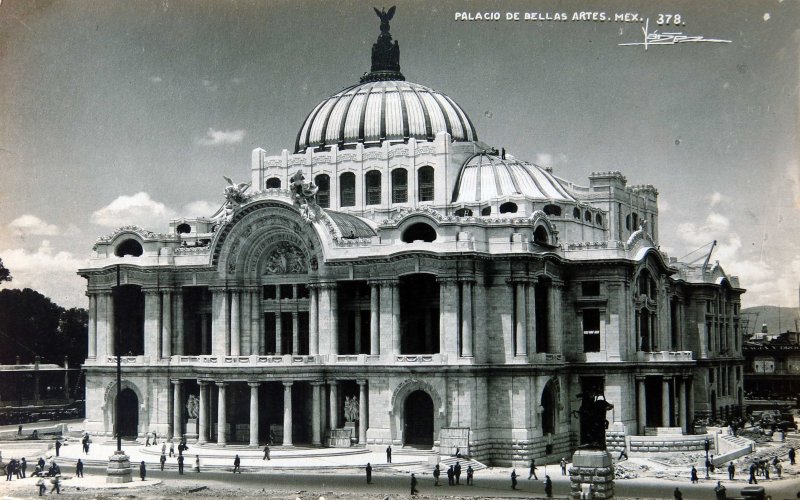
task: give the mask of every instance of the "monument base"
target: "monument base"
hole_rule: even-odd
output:
[[[614,468],[611,454],[605,450],[598,450],[582,449],[575,452],[572,459],[572,466],[569,471],[571,485],[570,498],[574,500],[579,500],[583,498],[606,499],[614,498]]]
[[[184,437],[187,443],[197,443],[199,437],[198,430],[198,422],[196,418],[188,418],[186,426],[186,431]]]
[[[126,483],[132,481],[131,473],[130,458],[122,451],[118,449],[109,459],[106,481],[108,483]]]

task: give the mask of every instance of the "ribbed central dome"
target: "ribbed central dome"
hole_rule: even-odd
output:
[[[313,109],[304,122],[297,136],[295,153],[303,152],[309,147],[338,145],[343,147],[360,143],[379,144],[386,140],[401,141],[411,138],[431,142],[439,132],[448,132],[455,141],[477,141],[477,134],[471,121],[458,104],[447,96],[429,88],[412,82],[394,80],[369,82],[349,87],[323,101]]]

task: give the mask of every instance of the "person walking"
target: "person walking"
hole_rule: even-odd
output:
[[[536,480],[538,480],[536,473],[537,468],[535,464],[535,459],[531,459],[531,461],[529,471],[529,475],[528,480],[532,479],[530,478],[532,477]]]
[[[160,457],[160,470],[163,471],[167,458],[163,451]]]
[[[391,446],[388,446],[386,450],[386,462],[388,463],[392,463],[392,451]]]
[[[266,444],[264,448],[264,458],[263,456],[262,460],[270,460],[270,451],[269,444]]]
[[[371,484],[372,478],[372,468],[370,463],[368,462],[365,469],[366,475],[366,480],[367,484]]]
[[[170,458],[174,456],[174,443],[171,439],[170,441],[169,452],[169,456]]]
[[[460,484],[461,467],[459,462],[457,461],[454,467],[455,484],[458,485]]]
[[[726,488],[722,485],[720,481],[718,481],[716,487],[714,488],[716,499],[717,500],[726,500]]]
[[[237,473],[237,472],[241,474],[240,465],[240,458],[238,454],[236,454],[234,460],[233,465],[234,463],[233,473]]]
[[[758,484],[758,482],[756,478],[756,465],[755,463],[751,463],[749,470],[750,476],[749,474],[748,484]]]
[[[552,496],[552,482],[548,474],[547,476],[546,474],[545,479],[544,486],[546,497],[551,498]]]
[[[146,473],[146,468],[145,461],[141,461],[140,463],[139,470],[140,477],[142,481],[145,481]]]
[[[567,462],[565,457],[562,457],[561,461],[560,462],[561,471],[562,475],[566,475],[567,473]]]
[[[693,465],[690,472],[690,479],[692,483],[696,483],[698,482],[698,478],[697,471],[696,467]]]
[[[50,491],[51,494],[54,490],[58,494],[60,494],[60,482],[61,480],[60,475],[55,475],[51,480],[51,481],[53,485]]]
[[[418,492],[416,488],[417,484],[417,480],[414,473],[411,474],[410,494],[415,497]]]
[[[790,461],[790,465],[795,465],[795,453],[796,455],[795,449],[794,447],[790,447],[788,453],[788,457]]]
[[[448,484],[449,486],[453,486],[455,485],[454,474],[454,470],[453,465],[450,465],[447,471],[448,480]]]
[[[37,481],[36,485],[38,489],[39,496],[43,496],[46,491],[46,487],[45,483],[44,478],[40,477]]]
[[[196,455],[195,466],[195,471],[196,473],[200,473],[200,462],[199,455]]]
[[[515,469],[512,469],[511,478],[511,480],[512,490],[516,490],[517,484],[517,475]]]
[[[762,464],[764,475],[765,480],[769,480],[770,478],[770,473],[769,464],[765,459]]]
[[[735,467],[732,461],[729,464],[727,469],[729,477],[729,480],[734,480],[735,472]]]
[[[165,455],[166,453],[166,443],[165,441],[162,445],[161,451],[162,455]]]
[[[57,439],[55,443],[56,458],[60,456],[60,449],[62,445],[60,439]]]
[[[21,476],[22,478],[26,478],[26,474],[27,462],[25,457],[22,457],[20,463],[20,468]]]
[[[146,442],[145,446],[148,447],[151,445],[150,442],[151,437],[151,433],[148,432],[146,435]]]
[[[177,458],[178,467],[178,471],[180,475],[184,475],[184,456],[180,454]]]
[[[778,477],[778,479],[781,479],[782,471],[782,465],[779,463],[775,465],[775,467],[776,473]]]
[[[435,482],[434,486],[439,486],[440,468],[439,464],[437,463],[434,468],[433,471],[433,476],[435,480]]]
[[[12,481],[14,473],[15,473],[16,467],[15,468],[16,463],[15,459],[10,459],[8,464],[6,465],[7,481]]]
[[[683,500],[682,493],[678,487],[676,487],[673,493],[674,497],[675,500]]]
[[[473,486],[473,479],[474,471],[471,466],[469,464],[466,472],[467,474],[467,485]]]
[[[84,477],[83,470],[84,468],[84,464],[80,458],[79,458],[76,464],[76,477]]]

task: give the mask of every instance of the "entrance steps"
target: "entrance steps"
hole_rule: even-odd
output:
[[[239,443],[222,446],[212,443],[207,443],[202,445],[190,444],[188,450],[184,451],[184,455],[188,457],[194,457],[198,455],[202,458],[208,458],[223,459],[228,458],[232,461],[237,454],[243,459],[263,459],[264,454],[263,447],[255,447]],[[356,447],[348,448],[329,448],[305,446],[270,446],[270,459],[290,459],[311,457],[316,458],[350,456],[370,453],[369,449]],[[146,455],[161,456],[161,444],[144,448],[140,443],[140,452]]]
[[[447,456],[441,457],[435,450],[418,449],[411,447],[404,447],[397,449],[393,448],[393,456],[398,455],[407,455],[422,456],[429,460],[393,464],[395,469],[408,473],[423,474],[432,474],[435,463],[436,457],[439,457],[440,472],[441,472],[440,480],[446,481],[447,477],[446,473],[449,467],[457,462],[460,464],[462,471],[462,480],[466,482],[466,470],[470,465],[474,471],[486,469],[486,465],[476,460],[463,457]]]

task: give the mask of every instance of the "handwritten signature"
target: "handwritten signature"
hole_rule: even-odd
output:
[[[650,45],[675,45],[680,43],[697,42],[731,43],[731,40],[711,39],[698,35],[687,35],[681,32],[665,32],[659,33],[659,29],[649,33],[649,18],[646,18],[645,25],[642,29],[644,36],[644,41],[640,42],[620,43],[619,46],[644,46],[646,51]]]

